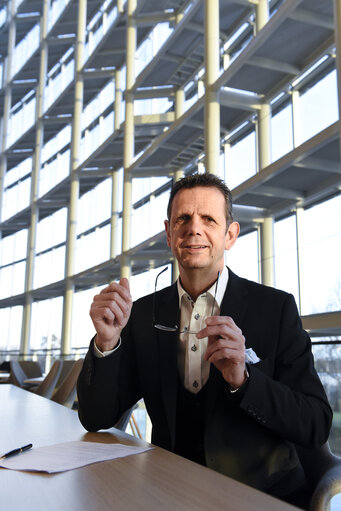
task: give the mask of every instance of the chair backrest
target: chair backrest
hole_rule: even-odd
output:
[[[30,360],[31,361],[25,360],[21,361],[20,362],[21,368],[22,368],[24,372],[27,376],[27,378],[34,378],[42,376],[42,370],[40,365],[38,362]]]
[[[114,426],[117,430],[118,429],[122,431],[125,431],[128,424],[133,411],[133,410],[137,408],[137,404],[136,404],[130,408],[125,412],[124,412],[120,418],[116,423]]]
[[[49,372],[41,383],[40,383],[35,391],[35,393],[46,398],[50,399],[52,395],[54,390],[60,373],[62,369],[62,361],[57,359],[54,362]]]
[[[9,383],[11,383],[19,387],[23,387],[24,385],[24,380],[28,378],[26,374],[23,370],[19,362],[17,361],[11,361],[10,364],[10,372]]]
[[[58,389],[63,382],[73,366],[75,362],[75,360],[73,359],[66,359],[68,360],[63,360],[62,370],[61,371],[58,379],[56,385],[56,389]]]
[[[75,400],[76,394],[76,388],[77,380],[82,368],[83,363],[83,359],[78,359],[73,365],[71,369],[66,377],[60,386],[55,392],[50,400],[71,408]]]
[[[1,361],[0,367],[0,371],[10,372],[10,361],[3,361],[2,363]]]
[[[341,491],[341,459],[333,454],[330,449],[328,441],[320,447],[312,448],[307,448],[296,445],[296,449],[301,463],[305,472],[306,478],[311,490],[312,496],[309,508],[309,511],[326,511],[329,507],[329,502],[332,497]]]

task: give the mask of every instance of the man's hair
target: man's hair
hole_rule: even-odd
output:
[[[224,196],[226,207],[226,216],[227,228],[233,220],[232,205],[232,196],[231,192],[222,179],[213,174],[205,173],[201,174],[193,174],[182,178],[174,183],[171,190],[167,210],[167,216],[169,221],[171,217],[172,204],[175,196],[181,189],[191,189],[197,187],[208,187],[217,188]]]

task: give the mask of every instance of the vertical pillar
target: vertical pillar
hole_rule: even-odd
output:
[[[120,121],[121,113],[122,99],[123,93],[122,95],[121,76],[121,70],[116,70],[115,73],[115,93],[114,114],[114,131],[121,129],[120,128]]]
[[[292,123],[293,141],[293,145],[295,149],[300,144],[302,139],[302,131],[301,122],[302,118],[300,110],[300,92],[297,90],[293,90],[291,93],[292,115]]]
[[[16,4],[15,0],[10,0],[7,7],[8,11],[9,23],[8,44],[7,51],[7,57],[5,60],[5,65],[3,71],[4,100],[1,137],[0,170],[0,222],[2,217],[2,206],[4,202],[4,180],[7,169],[7,155],[6,153],[9,121],[12,97],[11,82],[13,55],[15,47],[16,33],[15,15],[16,9]]]
[[[175,118],[176,120],[180,118],[183,115],[184,111],[185,96],[184,89],[180,88],[176,90],[175,97]]]
[[[301,284],[301,259],[300,242],[302,238],[301,231],[302,222],[303,208],[297,208],[295,214],[296,212],[296,240],[297,262],[298,285],[298,307],[301,314],[302,309],[302,305]]]
[[[258,158],[258,171],[262,170],[271,163],[271,108],[269,104],[262,104],[258,113],[257,124],[257,136]]]
[[[334,0],[334,25],[335,35],[336,57],[337,80],[338,94],[338,98],[339,116],[340,118],[341,106],[341,4],[340,0]],[[341,132],[341,126],[339,123],[340,130]]]
[[[132,90],[135,80],[135,64],[136,42],[136,25],[134,17],[137,3],[136,0],[128,0],[127,5],[127,25],[126,48],[126,79],[125,114],[123,159],[124,173],[123,202],[122,248],[121,277],[129,278],[131,273],[130,259],[127,253],[130,247],[132,206],[132,176],[129,169],[133,161],[134,153],[134,98]]]
[[[74,273],[74,258],[76,243],[77,211],[79,192],[79,178],[76,172],[79,165],[80,158],[81,128],[81,120],[83,105],[83,78],[81,74],[83,63],[83,50],[85,42],[86,18],[86,0],[78,0],[77,38],[75,48],[75,83],[74,104],[71,139],[70,170],[71,183],[70,184],[70,199],[68,208],[67,231],[65,265],[65,287],[63,307],[62,336],[62,343],[61,350],[63,355],[70,353],[71,347],[71,333],[72,311],[74,288],[72,277]]]
[[[118,195],[119,179],[118,172],[119,171],[115,170],[112,175],[112,203],[111,219],[110,242],[110,258],[114,259],[117,253],[117,235],[119,218],[118,203]]]
[[[112,175],[112,200],[110,239],[110,257],[111,259],[115,258],[117,251],[117,235],[119,218],[118,205],[118,196],[119,178],[118,172],[119,171],[115,170]],[[114,114],[114,131],[120,130],[120,121],[122,101],[121,71],[122,70],[116,70],[115,75],[115,91]]]
[[[205,164],[206,172],[217,174],[219,169],[220,143],[220,105],[218,99],[218,93],[212,88],[219,76],[219,0],[205,0],[205,95]]]
[[[40,60],[39,79],[36,92],[36,104],[35,121],[36,125],[35,148],[32,164],[30,205],[31,215],[30,226],[28,230],[26,263],[25,282],[25,302],[23,314],[21,337],[21,346],[20,350],[22,354],[27,355],[29,351],[31,324],[32,306],[33,302],[31,292],[33,288],[34,280],[34,267],[36,247],[36,235],[39,216],[39,210],[37,205],[37,201],[39,194],[39,183],[41,164],[41,156],[44,138],[43,115],[45,80],[47,72],[48,48],[46,39],[47,33],[47,29],[49,0],[44,0],[43,5],[43,11],[40,26]]]
[[[256,5],[256,16],[255,25],[256,33],[258,33],[264,26],[267,22],[269,18],[269,13],[268,0],[258,0],[257,4]]]
[[[177,279],[179,275],[179,270],[178,263],[175,257],[173,257],[172,264],[172,280],[174,283]],[[174,179],[173,181],[175,182],[182,178],[184,175],[183,169],[177,169],[174,175]]]
[[[267,217],[260,226],[260,257],[261,277],[261,283],[270,286],[274,286],[274,233],[273,218]]]

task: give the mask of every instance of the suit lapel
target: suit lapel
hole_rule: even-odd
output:
[[[176,403],[177,391],[177,354],[178,330],[174,332],[169,332],[156,329],[156,334],[158,339],[161,373],[161,381],[164,404],[172,440],[174,443],[175,435]],[[162,291],[156,295],[156,323],[172,327],[180,324],[180,319],[178,295],[176,283],[172,287],[165,292]]]

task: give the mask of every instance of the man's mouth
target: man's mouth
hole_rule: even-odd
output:
[[[205,245],[185,245],[184,248],[196,250],[197,249],[204,249],[208,247]]]

